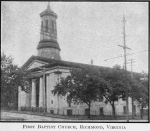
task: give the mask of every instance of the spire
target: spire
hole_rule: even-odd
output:
[[[48,2],[47,10],[48,9],[50,9],[50,2]]]

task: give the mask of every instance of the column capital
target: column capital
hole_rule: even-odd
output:
[[[32,82],[36,82],[36,79],[32,79]]]

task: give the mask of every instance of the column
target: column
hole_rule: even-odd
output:
[[[31,107],[31,103],[32,91],[32,82],[29,82],[29,107]]]
[[[36,107],[36,80],[34,78],[32,81],[32,90],[31,103],[31,107]]]
[[[44,78],[40,77],[40,83],[39,96],[39,107],[44,107],[44,90],[43,83],[43,79]]]
[[[44,73],[42,80],[43,79],[42,83],[43,81],[42,86],[43,84],[43,98],[44,104],[44,108],[46,108],[46,100],[45,96],[46,98],[45,94],[46,96],[45,91],[45,78],[46,78]]]
[[[50,102],[51,102],[49,97],[50,93],[48,92],[50,92],[49,87],[50,80],[49,79],[49,75],[47,75],[46,80],[46,102],[47,112],[51,113],[50,112]]]
[[[21,110],[21,87],[19,85],[18,90],[18,110]]]
[[[29,94],[28,89],[26,84],[24,87],[25,90],[27,90],[27,92],[24,91],[25,97],[25,107],[29,107]]]

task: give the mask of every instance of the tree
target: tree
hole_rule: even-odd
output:
[[[113,113],[113,117],[116,118],[115,109],[115,102],[119,100],[119,98],[124,98],[125,96],[126,89],[125,84],[126,79],[125,78],[125,74],[124,70],[121,69],[120,66],[114,66],[113,69],[104,70],[103,72],[103,76],[104,78],[107,82],[107,86],[104,87],[106,88],[102,87],[104,88],[104,92],[103,94],[106,100],[105,102],[107,103],[109,102],[111,104]]]
[[[85,69],[77,68],[73,68],[70,72],[71,74],[65,78],[61,78],[61,79],[60,83],[57,84],[52,92],[55,96],[57,94],[61,96],[66,96],[67,94],[67,101],[72,102],[75,104],[78,103],[86,103],[88,106],[88,112],[89,110],[88,116],[90,119],[90,111],[91,103],[95,101],[99,98],[100,90],[102,93],[102,87],[105,82],[102,78],[98,77],[92,73],[91,72],[89,69],[88,71]]]
[[[10,103],[13,103],[15,107],[16,105],[17,107],[17,98],[18,90],[18,86],[21,86],[22,88],[23,91],[25,89],[23,88],[25,83],[26,83],[27,77],[27,73],[21,70],[17,65],[13,64],[13,59],[11,56],[7,57],[4,53],[2,53],[1,60],[1,101],[2,107],[9,107]]]
[[[143,118],[143,108],[147,106],[148,104],[148,75],[145,73],[141,73],[143,74],[134,74],[134,79],[133,79],[131,84],[132,86],[133,91],[132,94],[133,98],[139,102],[141,109],[141,118]]]

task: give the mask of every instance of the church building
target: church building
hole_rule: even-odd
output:
[[[88,106],[85,104],[75,104],[71,103],[71,104],[67,102],[65,97],[63,98],[62,98],[58,95],[53,95],[51,91],[53,90],[55,85],[59,82],[61,77],[65,77],[69,75],[70,73],[70,68],[73,66],[86,66],[100,68],[106,68],[97,66],[84,64],[65,61],[61,60],[60,52],[61,50],[60,46],[57,40],[57,26],[56,21],[58,16],[55,12],[51,10],[50,5],[48,5],[46,10],[44,10],[41,14],[40,12],[41,22],[40,40],[37,46],[37,50],[38,52],[36,56],[32,56],[26,61],[22,67],[23,70],[27,70],[31,72],[32,74],[30,78],[29,84],[30,86],[28,92],[21,90],[21,87],[18,87],[19,92],[18,95],[18,110],[28,110],[45,112],[53,114],[70,115],[86,115]],[[112,115],[112,108],[110,104],[106,104],[103,99],[96,102],[92,103],[91,108],[91,115]],[[116,115],[126,115],[126,101],[121,99],[119,99],[119,101],[115,103],[116,111]],[[135,112],[137,115],[140,111],[138,104],[138,103],[134,102],[135,108]],[[131,98],[129,98],[129,113],[131,114],[132,111]]]

